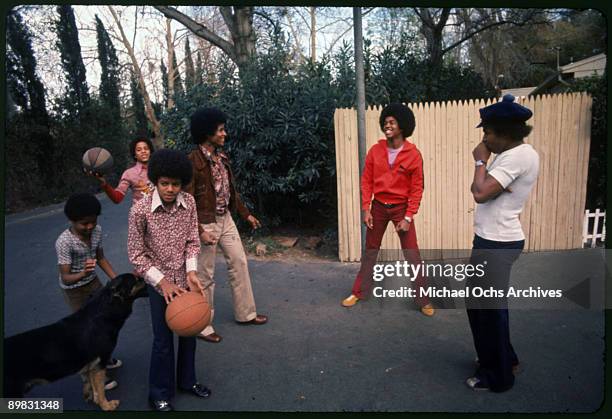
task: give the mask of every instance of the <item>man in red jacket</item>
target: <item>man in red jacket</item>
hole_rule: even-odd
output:
[[[414,114],[408,107],[399,103],[392,103],[383,109],[380,116],[379,123],[387,139],[381,139],[369,151],[366,157],[365,168],[361,179],[362,207],[366,227],[366,248],[359,273],[355,279],[351,295],[342,301],[343,307],[351,307],[369,293],[372,283],[373,269],[388,222],[392,221],[398,234],[404,254],[414,263],[420,263],[416,232],[413,220],[419,208],[424,185],[422,156],[415,145],[407,140],[413,133],[415,126]],[[427,298],[420,298],[418,291],[416,300],[424,315],[430,316],[434,315],[434,309]],[[415,280],[417,290],[425,285],[423,277],[419,275]]]

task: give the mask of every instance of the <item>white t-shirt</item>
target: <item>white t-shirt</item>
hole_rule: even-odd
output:
[[[524,240],[525,238],[520,222],[519,216],[537,178],[539,169],[539,156],[530,144],[522,144],[497,155],[488,167],[488,173],[497,180],[504,189],[510,187],[511,192],[504,191],[496,197],[482,204],[476,204],[474,223],[474,233],[487,240],[507,242]]]

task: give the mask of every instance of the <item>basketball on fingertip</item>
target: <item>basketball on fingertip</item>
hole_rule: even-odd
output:
[[[165,315],[166,323],[171,330],[179,336],[186,337],[195,336],[211,323],[211,309],[209,304],[205,297],[199,292],[190,291],[177,296],[167,305]]]
[[[103,148],[99,147],[94,147],[87,150],[84,154],[82,159],[83,169],[86,171],[92,172],[100,174],[105,174],[109,172],[113,165],[113,158],[109,151]]]

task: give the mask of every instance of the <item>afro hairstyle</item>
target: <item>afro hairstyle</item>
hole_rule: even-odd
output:
[[[97,198],[92,193],[76,193],[69,197],[64,207],[64,213],[69,220],[75,222],[91,216],[99,216],[101,213],[101,205]]]
[[[395,118],[397,120],[399,127],[405,138],[410,137],[414,131],[416,124],[413,112],[406,106],[400,103],[391,103],[382,110],[379,120],[380,127],[384,132],[384,123],[386,118],[390,116]]]
[[[156,185],[160,177],[166,177],[176,179],[180,179],[182,186],[186,186],[191,182],[192,176],[192,166],[190,161],[184,152],[168,149],[162,149],[152,154],[148,164],[148,177],[150,181]]]
[[[151,156],[155,150],[152,142],[148,137],[144,136],[137,136],[130,142],[129,146],[130,154],[135,162],[136,160],[136,148],[137,144],[141,142],[145,142],[148,146],[150,151]]]
[[[191,115],[190,129],[191,129],[192,140],[194,144],[202,144],[209,136],[213,136],[220,124],[225,124],[227,120],[227,115],[217,108],[200,108]]]

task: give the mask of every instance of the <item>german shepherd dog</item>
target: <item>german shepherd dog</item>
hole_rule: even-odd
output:
[[[79,372],[83,379],[83,390],[84,398],[97,404],[103,410],[116,410],[120,400],[107,400],[104,388],[106,373],[105,367],[110,359],[117,342],[119,332],[132,311],[132,306],[135,299],[147,296],[146,286],[143,280],[130,273],[118,275],[97,293],[78,311],[52,324],[9,337],[4,340],[4,397],[23,397],[34,385],[48,383]]]

